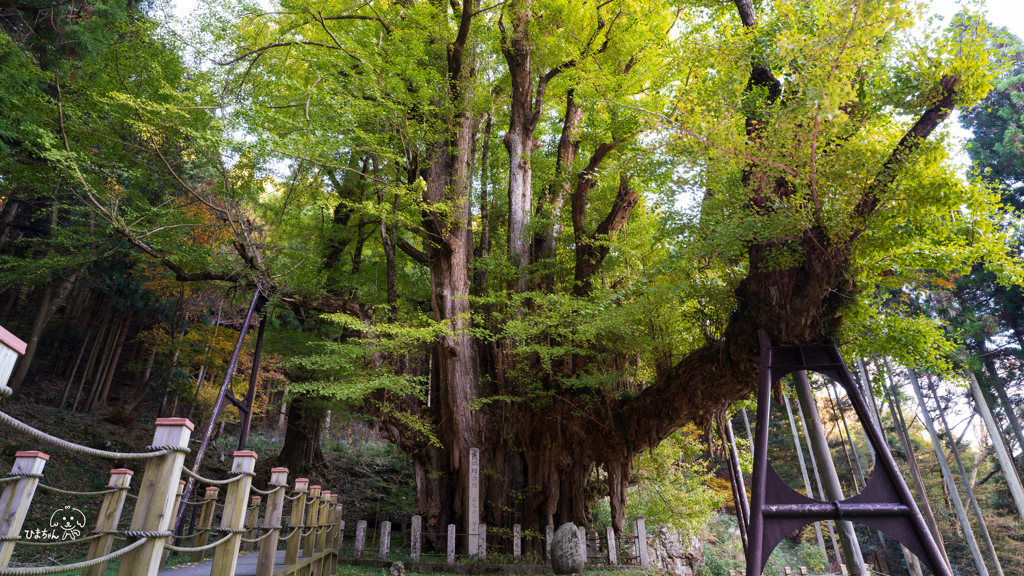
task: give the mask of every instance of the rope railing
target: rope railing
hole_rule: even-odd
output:
[[[247,476],[253,477],[257,474],[253,472],[234,472],[235,475],[225,480],[217,480],[204,477],[194,472],[186,467],[182,467],[182,473],[204,484],[213,485],[226,485],[237,481]]]
[[[47,547],[73,546],[90,542],[89,556],[85,561],[59,566],[36,566],[0,569],[0,576],[37,576],[83,570],[91,574],[113,559],[121,557],[122,571],[127,569],[130,576],[143,576],[142,568],[160,560],[152,555],[159,550],[199,554],[215,549],[215,562],[223,553],[230,555],[259,546],[261,557],[268,552],[272,555],[282,537],[296,553],[301,544],[304,560],[311,549],[314,564],[326,570],[337,563],[332,556],[338,528],[333,506],[327,491],[301,491],[308,482],[304,478],[297,482],[297,491],[290,497],[286,468],[275,468],[265,491],[251,486],[256,454],[250,451],[235,452],[235,469],[223,480],[207,478],[183,466],[183,456],[192,424],[183,418],[158,419],[153,445],[137,453],[94,449],[50,435],[1,412],[0,421],[30,438],[82,455],[121,460],[145,460],[145,477],[160,479],[138,488],[138,496],[128,493],[132,471],[120,468],[111,471],[111,481],[102,490],[80,491],[41,484],[43,468],[49,456],[37,451],[18,452],[14,472],[0,479],[0,484],[19,482],[19,487],[36,488],[74,497],[104,496],[97,528],[82,537],[64,540],[29,538],[28,543],[17,536],[32,496],[22,499],[5,514],[19,516],[11,536],[0,536],[0,546],[9,554],[17,544]],[[135,509],[132,524],[150,526],[162,525],[155,519],[153,510],[166,509],[174,498],[174,505],[201,505],[209,520],[199,531],[178,537],[177,544],[192,542],[196,546],[174,546],[168,539],[174,536],[170,531],[117,530],[120,507],[128,496],[147,502],[147,506]],[[212,493],[216,486],[226,487],[226,497],[221,503],[210,497],[194,501],[183,500],[179,480],[182,474],[207,485],[207,491]],[[285,499],[304,503],[292,512],[292,527],[281,525]],[[223,509],[225,527],[211,527],[208,522]],[[105,554],[114,539],[128,539],[120,550]],[[266,505],[266,518],[260,518],[260,508]],[[245,505],[252,495],[252,505]],[[261,502],[257,494],[268,499]]]
[[[268,496],[273,494],[278,491],[283,489],[283,485],[276,485],[273,489],[265,491],[258,489],[254,487],[250,487],[250,491],[256,494],[264,496]],[[273,486],[275,484],[268,484]]]
[[[68,572],[87,568],[110,561],[123,555],[147,542],[149,538],[141,538],[141,539],[128,545],[121,549],[97,558],[76,563],[64,565],[48,567],[31,567],[9,568],[0,568],[0,576],[39,576],[49,574],[54,574]]]
[[[65,545],[70,545],[88,542],[93,540],[102,536],[104,534],[92,534],[94,535],[83,538],[64,541],[58,541],[52,542],[25,540],[21,542],[21,545],[44,547],[51,547]]]
[[[235,534],[229,533],[222,538],[206,545],[194,547],[181,547],[165,544],[164,548],[174,552],[200,552],[212,549],[225,542]]]
[[[10,416],[4,412],[0,412],[0,422],[24,433],[29,436],[45,443],[65,449],[70,451],[102,458],[123,460],[130,459],[147,459],[164,455],[172,451],[188,452],[189,448],[176,446],[146,446],[154,451],[139,453],[126,453],[106,451],[87,447],[58,438],[36,429]]]
[[[74,491],[58,488],[41,483],[38,483],[37,487],[45,490],[67,495],[82,496],[104,495],[110,493],[122,490],[128,490],[128,487],[124,487],[108,486],[106,490],[98,491]]]
[[[267,537],[271,535],[276,528],[269,530],[263,535],[256,538],[250,539],[243,537],[240,539],[244,542],[249,543],[256,543],[261,541]]]

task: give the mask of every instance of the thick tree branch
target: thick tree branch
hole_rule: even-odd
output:
[[[957,86],[959,77],[947,75],[940,80],[939,87],[942,95],[934,105],[926,110],[902,138],[885,162],[872,183],[867,187],[855,209],[857,215],[863,217],[870,216],[877,208],[880,202],[879,197],[883,192],[895,179],[897,174],[923,142],[942,122],[950,116],[955,106],[955,101],[958,94]],[[853,237],[858,237],[864,230],[856,231]]]
[[[372,309],[359,302],[346,298],[327,294],[315,298],[291,297],[280,298],[280,302],[289,307],[295,309],[311,310],[326,313],[344,313],[355,317],[365,322],[373,319]]]
[[[594,274],[600,267],[610,250],[607,240],[608,235],[618,231],[624,226],[637,202],[639,197],[638,193],[629,186],[630,178],[622,172],[616,198],[606,217],[600,222],[591,236],[582,242],[577,241],[575,253],[576,258],[574,276],[574,293],[578,296],[582,296],[592,291],[592,278]]]
[[[398,238],[396,242],[397,247],[400,249],[415,261],[421,264],[429,264],[429,258],[426,252],[423,251],[416,248],[403,238]]]

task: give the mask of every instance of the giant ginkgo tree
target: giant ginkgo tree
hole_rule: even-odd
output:
[[[691,421],[709,426],[727,406],[754,391],[758,363],[757,330],[766,329],[783,345],[868,335],[909,361],[929,358],[941,344],[941,330],[924,319],[877,312],[865,287],[914,286],[921,268],[940,274],[964,270],[983,257],[1005,282],[1019,277],[1000,229],[998,195],[981,185],[964,183],[947,164],[941,126],[953,109],[984,96],[992,76],[982,25],[912,29],[922,17],[913,6],[894,0],[707,2],[512,0],[504,3],[293,1],[271,11],[247,4],[218,5],[195,33],[195,53],[209,56],[200,76],[213,87],[199,93],[237,135],[243,166],[288,169],[287,181],[249,195],[253,220],[280,249],[249,263],[267,283],[292,284],[284,305],[340,323],[321,354],[295,364],[292,408],[356,387],[416,468],[419,511],[431,526],[463,521],[469,448],[482,451],[484,523],[523,526],[540,534],[548,523],[588,523],[593,499],[609,495],[614,527],[621,533],[634,457]],[[285,453],[316,454],[318,418],[291,421]],[[332,351],[353,358],[353,346],[369,351],[359,362],[330,363]]]

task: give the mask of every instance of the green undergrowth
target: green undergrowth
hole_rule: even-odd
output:
[[[703,543],[704,563],[697,569],[697,576],[728,576],[731,569],[738,573],[746,568],[745,559],[735,517],[720,515],[703,527],[699,537]],[[800,543],[795,543],[789,539],[784,539],[772,553],[764,569],[764,574],[783,574],[785,567],[792,567],[795,573],[798,567],[806,566],[811,574],[827,573],[826,561],[817,545],[809,542],[813,535],[803,534]],[[808,525],[804,530],[813,531]]]

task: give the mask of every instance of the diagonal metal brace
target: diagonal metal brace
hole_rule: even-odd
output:
[[[830,340],[823,345],[782,347],[774,346],[767,332],[760,329],[761,363],[758,390],[757,416],[747,554],[747,575],[760,576],[771,553],[780,541],[805,525],[824,520],[851,521],[877,529],[892,537],[925,562],[936,576],[953,576],[926,526],[918,508],[890,453],[882,435],[869,417],[866,404],[834,342]],[[845,500],[827,502],[808,497],[791,488],[778,474],[768,460],[768,426],[771,408],[770,391],[784,376],[801,370],[817,372],[829,377],[844,387],[877,457],[874,473],[862,492]]]

